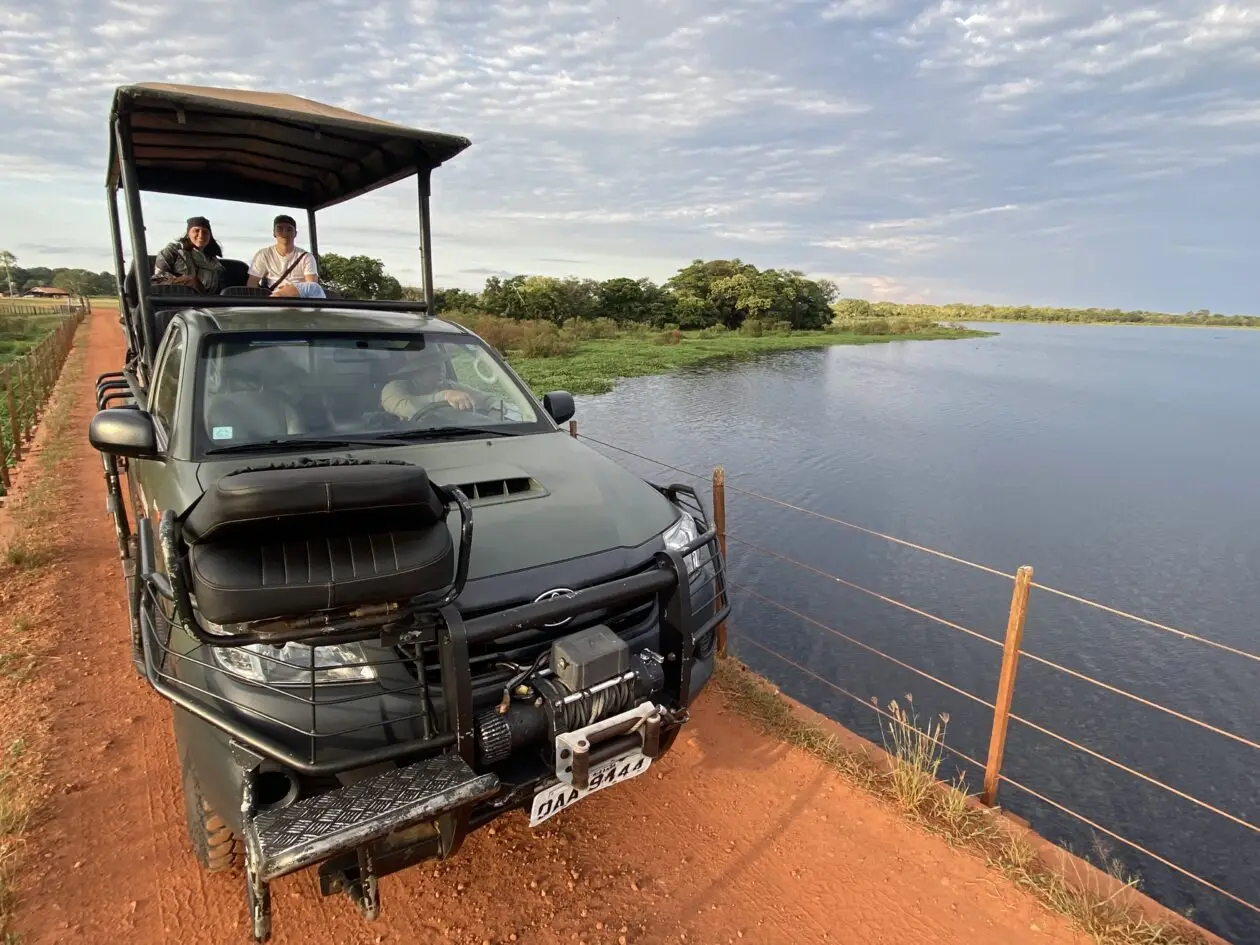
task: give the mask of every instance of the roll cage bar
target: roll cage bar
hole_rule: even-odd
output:
[[[111,109],[106,189],[120,307],[129,342],[129,357],[146,373],[162,337],[155,324],[155,296],[163,305],[270,305],[283,301],[255,296],[207,297],[187,287],[154,287],[151,282],[140,192],[147,191],[305,209],[311,250],[318,259],[317,212],[414,175],[417,179],[423,303],[389,303],[390,310],[433,312],[430,204],[432,170],[470,146],[466,137],[412,128],[288,94],[159,83],[140,83],[116,88]],[[134,271],[134,298],[129,299],[118,191],[124,195]],[[302,307],[366,307],[359,303],[339,300],[301,299]]]

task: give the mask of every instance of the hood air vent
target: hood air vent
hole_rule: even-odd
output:
[[[508,478],[494,478],[473,482],[457,483],[458,487],[473,505],[483,505],[503,501],[507,501],[543,495],[546,491],[536,480],[526,477],[510,477]]]

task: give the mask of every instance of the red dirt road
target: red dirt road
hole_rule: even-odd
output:
[[[519,812],[470,837],[460,855],[446,864],[428,864],[381,880],[382,917],[366,924],[346,897],[320,898],[312,869],[273,885],[275,943],[719,943],[860,943],[1014,945],[1086,941],[981,862],[906,824],[890,809],[862,793],[813,759],[762,735],[726,707],[720,692],[708,691],[674,751],[640,779],[597,795],[532,832]],[[85,432],[63,471],[78,483],[63,525],[75,539],[73,553],[54,574],[67,628],[44,672],[56,674],[51,690],[52,740],[45,748],[53,796],[27,846],[15,927],[23,945],[62,943],[166,943],[192,945],[247,942],[241,877],[201,874],[186,839],[169,709],[134,673],[129,662],[122,578],[104,508],[100,461],[85,440],[95,376],[120,365],[123,348],[116,313],[101,311],[82,327],[91,334],[86,367],[77,384],[73,430]]]

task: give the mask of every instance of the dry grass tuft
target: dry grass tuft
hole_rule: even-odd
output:
[[[1205,939],[1193,928],[1150,922],[1123,901],[1122,893],[1137,886],[1137,878],[1125,876],[1115,861],[1103,858],[1108,873],[1127,887],[1108,893],[1093,874],[1080,871],[1069,879],[1050,867],[1025,839],[991,812],[971,804],[964,780],[947,784],[937,779],[949,717],[944,714],[920,729],[911,696],[906,695],[907,710],[894,701],[887,707],[891,720],[881,726],[889,763],[880,763],[868,753],[847,749],[830,733],[797,715],[784,697],[731,657],[719,657],[714,683],[733,709],[774,736],[813,755],[871,793],[893,805],[907,817],[953,845],[977,855],[1048,908],[1069,918],[1099,945],[1203,945]]]

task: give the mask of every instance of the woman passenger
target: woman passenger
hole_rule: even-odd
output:
[[[225,269],[221,261],[222,251],[212,234],[210,223],[205,216],[195,216],[187,219],[185,236],[171,242],[156,255],[153,281],[157,284],[170,284],[185,285],[205,294],[218,294],[222,285]]]

